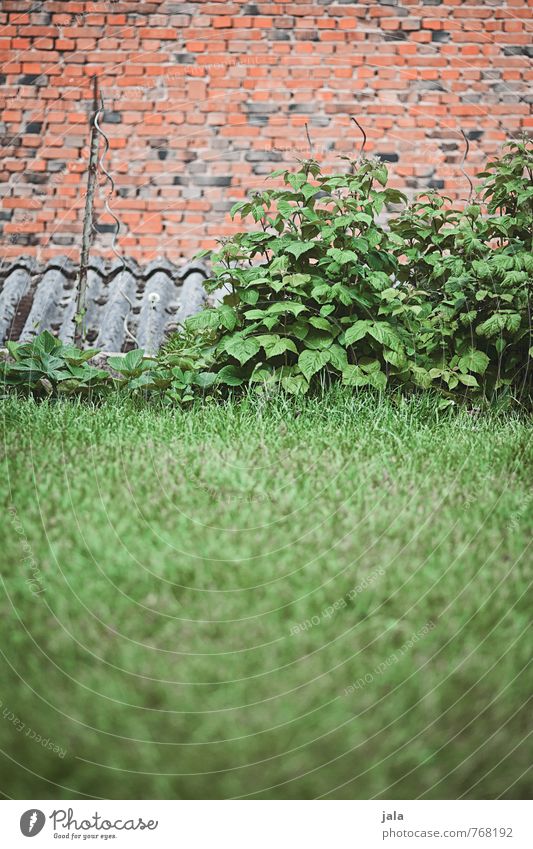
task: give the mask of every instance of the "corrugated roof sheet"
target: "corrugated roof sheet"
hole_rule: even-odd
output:
[[[207,276],[207,270],[202,264],[190,263],[178,267],[165,260],[156,260],[142,268],[133,262],[105,261],[97,258],[91,260],[88,271],[86,327],[88,344],[109,351],[122,351],[138,346],[151,353],[158,350],[166,336],[203,305],[205,294],[202,283]],[[67,259],[57,258],[42,266],[23,259],[0,268],[0,346],[9,340],[26,341],[46,329],[68,342],[74,340],[78,267]]]

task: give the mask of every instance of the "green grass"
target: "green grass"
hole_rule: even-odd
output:
[[[526,798],[531,794],[527,737],[531,714],[527,592],[531,559],[533,453],[530,421],[511,415],[454,413],[438,417],[431,399],[400,402],[337,391],[320,400],[199,406],[189,411],[155,409],[111,402],[99,408],[67,403],[3,402],[5,518],[2,527],[0,786],[5,796],[17,798],[316,798]],[[63,751],[53,751],[32,738],[36,733]]]

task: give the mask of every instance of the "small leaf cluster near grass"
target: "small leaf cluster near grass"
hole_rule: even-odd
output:
[[[408,398],[337,387],[319,397],[247,396],[241,402],[193,403],[187,408],[140,404],[113,394],[97,406],[50,398],[39,402],[11,397],[2,402],[4,519],[2,529],[0,783],[12,798],[427,798],[531,798],[529,765],[531,632],[530,609],[533,445],[529,420],[516,414],[451,409],[442,414],[432,394]],[[62,754],[20,731],[28,727]]]

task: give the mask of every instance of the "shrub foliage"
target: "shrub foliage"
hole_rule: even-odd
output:
[[[142,352],[132,352],[110,363],[121,376],[112,385],[126,391],[155,391],[173,402],[191,400],[198,391],[219,394],[240,386],[302,394],[336,380],[352,387],[437,389],[448,403],[461,393],[472,399],[502,397],[526,403],[532,397],[533,147],[527,138],[509,142],[500,158],[490,162],[482,174],[476,200],[458,207],[436,192],[420,195],[410,205],[402,193],[388,186],[387,167],[377,159],[365,158],[350,162],[347,174],[325,175],[315,160],[304,161],[296,172],[281,170],[271,176],[283,178],[283,186],[256,193],[233,206],[232,215],[252,219],[256,227],[227,239],[213,256],[213,273],[205,288],[218,296],[218,303],[193,316],[157,359],[144,358]],[[16,363],[4,366],[7,385],[37,389],[44,378],[53,389],[71,390],[78,378],[81,391],[108,386],[111,379],[72,354],[72,349],[38,341],[32,344],[43,347],[47,367],[54,356],[53,374],[39,366],[32,346],[10,346]]]
[[[352,386],[435,387],[446,396],[458,391],[470,394],[524,396],[531,393],[531,331],[533,187],[533,149],[526,139],[508,143],[503,157],[490,163],[482,174],[477,202],[456,209],[448,198],[432,193],[419,196],[410,206],[399,191],[387,188],[387,170],[381,162],[367,159],[351,163],[350,174],[325,177],[316,162],[304,162],[297,173],[282,172],[285,188],[262,192],[234,207],[233,213],[251,217],[262,226],[259,231],[239,234],[223,245],[216,256],[209,290],[226,292],[219,307],[202,312],[189,321],[189,329],[203,334],[212,351],[219,382],[232,385],[254,383],[282,385],[289,392],[306,392],[319,382],[338,380]],[[388,230],[379,222],[382,211],[402,203],[404,210],[390,218]]]

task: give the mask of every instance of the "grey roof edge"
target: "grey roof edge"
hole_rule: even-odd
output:
[[[114,258],[110,259],[96,256],[89,259],[88,269],[95,271],[102,277],[111,279],[123,270],[129,271],[135,278],[147,280],[154,274],[162,272],[182,282],[189,273],[198,272],[206,279],[210,274],[208,266],[204,263],[193,260],[185,260],[182,264],[174,263],[165,258],[157,258],[144,265],[140,265],[136,260]],[[59,256],[44,262],[39,262],[33,257],[22,257],[0,264],[0,279],[5,280],[14,270],[23,269],[32,275],[37,275],[41,276],[51,269],[60,270],[64,276],[75,278],[79,272],[79,264],[66,256]]]

